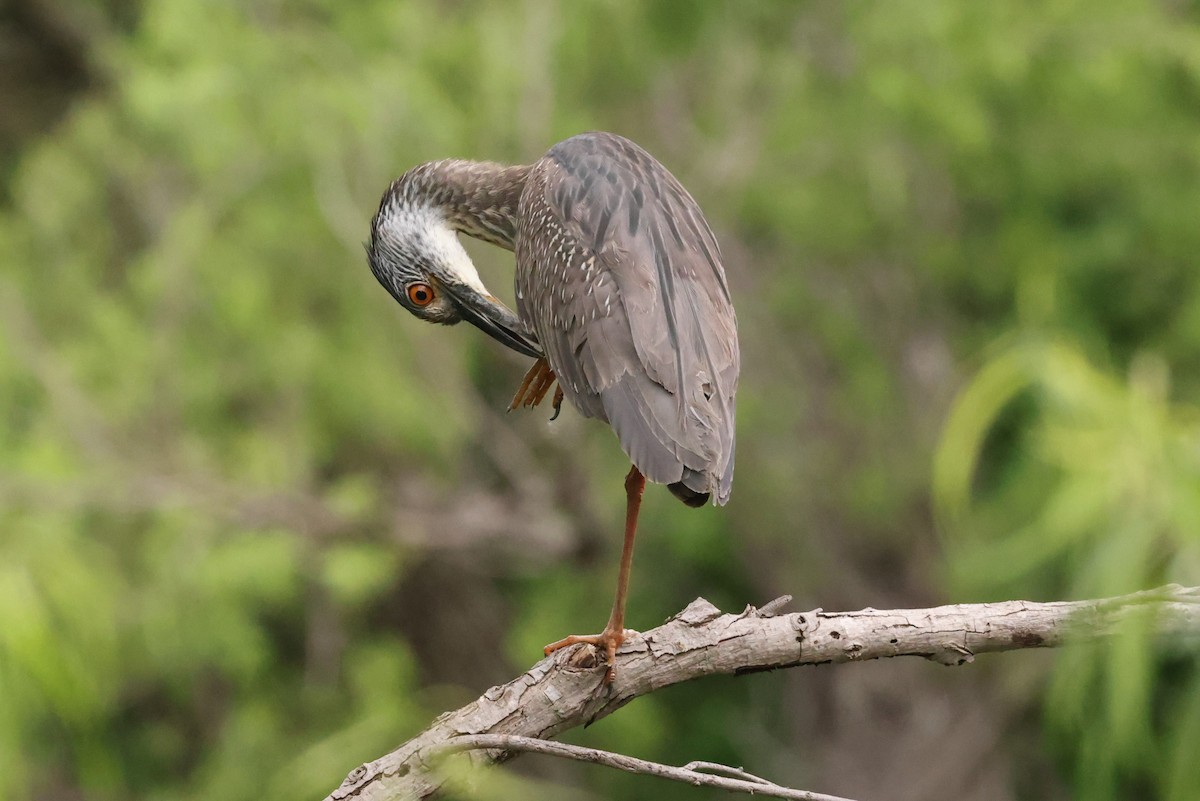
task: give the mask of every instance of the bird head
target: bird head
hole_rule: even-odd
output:
[[[365,245],[371,270],[382,286],[408,311],[426,321],[450,325],[466,320],[510,348],[530,357],[542,357],[541,349],[514,312],[493,296],[483,284],[473,263],[441,210],[434,206],[405,204],[392,187],[373,220],[370,241]]]

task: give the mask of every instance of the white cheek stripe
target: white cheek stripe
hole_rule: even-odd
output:
[[[449,271],[449,276],[485,295],[491,294],[483,284],[475,266],[460,241],[457,234],[448,224],[438,209],[426,206],[396,208],[386,219],[385,224],[390,229],[392,236],[398,241],[423,242],[421,250],[431,260],[431,265]]]

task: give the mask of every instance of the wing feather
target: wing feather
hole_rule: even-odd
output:
[[[518,307],[522,317],[536,332],[568,398],[585,414],[609,421],[630,458],[649,479],[662,483],[681,482],[697,493],[713,492],[719,504],[728,500],[733,470],[735,397],[739,368],[736,321],[716,240],[694,200],[669,172],[637,145],[613,134],[581,134],[555,146],[532,169],[522,196],[517,253]]]

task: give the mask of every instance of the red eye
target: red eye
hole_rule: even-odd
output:
[[[423,307],[427,306],[434,300],[435,294],[433,289],[429,284],[423,283],[411,283],[406,288],[406,293],[408,298],[412,304],[418,307]]]

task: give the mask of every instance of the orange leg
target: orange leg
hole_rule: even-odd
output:
[[[536,407],[543,401],[550,387],[554,385],[556,378],[555,372],[547,366],[543,372],[538,383],[532,390],[529,396],[525,399],[524,406],[529,407]]]
[[[566,646],[582,643],[587,643],[604,650],[608,667],[604,680],[604,684],[611,684],[615,677],[615,657],[617,648],[623,643],[625,634],[624,616],[637,522],[646,479],[634,465],[625,479],[627,498],[627,510],[624,542],[620,565],[616,594],[608,623],[599,635],[571,635],[546,646],[544,650],[546,655]]]
[[[545,358],[538,358],[525,375],[509,406],[509,411],[522,407],[529,408],[538,406],[544,399],[550,388],[555,385],[556,376]],[[560,387],[555,394],[553,404],[556,418],[561,404],[562,393]]]
[[[551,372],[547,361],[543,358],[538,358],[526,373],[509,406],[509,412],[523,405],[528,406],[532,394],[531,389],[535,389],[542,381],[546,372]]]

